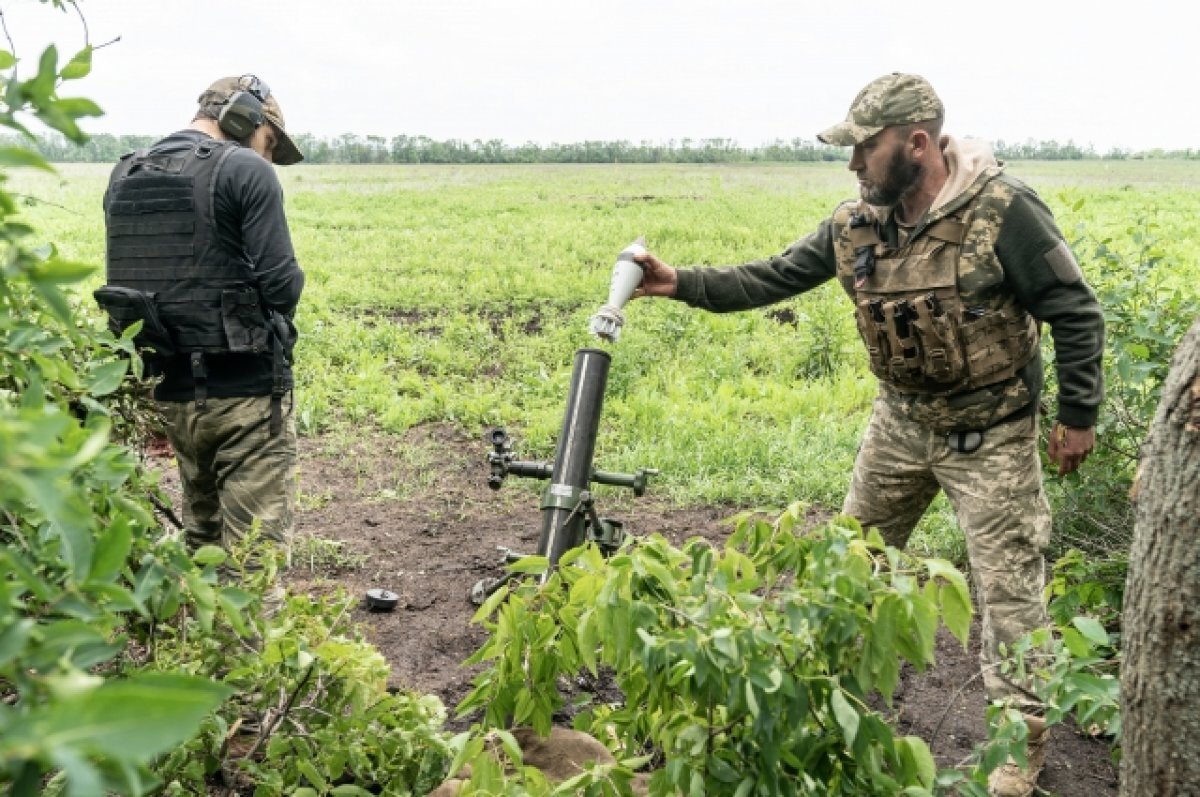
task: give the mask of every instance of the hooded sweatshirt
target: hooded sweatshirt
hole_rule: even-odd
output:
[[[930,209],[908,232],[917,236],[933,222],[976,197],[978,180],[996,181],[1003,203],[988,208],[997,216],[988,242],[1004,275],[1003,283],[1027,312],[1049,326],[1054,343],[1059,389],[1057,419],[1067,426],[1082,428],[1094,426],[1103,394],[1102,363],[1104,333],[1103,312],[1048,209],[1033,190],[1000,170],[987,143],[945,137],[942,148],[950,174]],[[843,203],[811,233],[773,257],[728,267],[679,269],[675,299],[716,313],[758,308],[803,293],[837,276],[837,241],[844,241],[850,216],[866,206],[857,199]],[[1036,401],[1043,383],[1041,357],[1035,357],[1016,378],[1023,381],[1032,402]],[[896,241],[899,233],[893,208],[871,208],[885,241]]]

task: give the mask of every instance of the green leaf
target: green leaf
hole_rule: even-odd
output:
[[[30,279],[38,283],[62,284],[78,282],[92,275],[97,270],[95,265],[65,260],[57,257],[53,257],[41,262],[30,271]]]
[[[18,147],[0,147],[0,167],[8,168],[23,167],[32,167],[42,169],[51,173],[55,173],[55,169],[36,152]]]
[[[343,784],[333,788],[330,793],[339,797],[372,797],[372,793],[358,786],[351,784]]]
[[[922,785],[928,787],[933,785],[937,772],[935,762],[927,744],[920,738],[913,736],[906,736],[896,741],[896,746],[899,753],[912,764]]]
[[[939,599],[945,624],[966,649],[968,642],[972,613],[972,609],[969,598],[964,586],[954,583],[946,583],[939,588]]]
[[[747,680],[744,685],[744,692],[748,710],[752,717],[758,718],[760,711],[759,705],[755,695],[754,684]]]
[[[54,90],[58,75],[57,65],[58,59],[57,48],[53,45],[49,45],[43,52],[39,60],[38,70],[36,76],[20,85],[21,94],[28,98],[34,106],[45,106]]]
[[[783,675],[777,664],[765,661],[756,661],[751,666],[749,672],[749,679],[764,692],[770,694],[778,690],[783,680]]]
[[[924,560],[930,579],[942,578],[951,583],[959,585],[964,591],[967,589],[966,581],[964,575],[948,561],[934,558]]]
[[[91,72],[93,48],[89,45],[82,50],[75,54],[69,63],[64,66],[60,74],[63,81],[83,78]]]
[[[242,611],[244,607],[240,607],[230,600],[226,593],[223,591],[217,594],[217,604],[224,613],[225,618],[236,633],[243,637],[248,637],[251,633],[251,629],[247,624]]]
[[[0,50],[0,69],[8,69],[16,64],[17,60],[11,51],[4,50]]]
[[[486,741],[481,737],[473,737],[470,731],[464,731],[451,738],[447,744],[448,751],[453,752],[454,756],[447,770],[452,777],[456,775],[467,761],[472,760],[479,756],[482,752]]]
[[[499,587],[489,596],[475,613],[472,619],[472,623],[480,623],[489,618],[500,604],[509,594],[509,586],[505,584]]]
[[[508,566],[508,570],[513,573],[536,574],[540,574],[545,572],[550,568],[547,556],[529,555],[522,558]]]
[[[1084,636],[1094,644],[1100,646],[1106,646],[1110,645],[1110,639],[1108,634],[1101,623],[1094,618],[1083,616],[1073,618],[1072,623]]]
[[[1072,656],[1078,659],[1089,657],[1092,653],[1092,648],[1082,634],[1081,634],[1073,628],[1066,627],[1061,630],[1061,636],[1064,644]]]
[[[512,765],[519,768],[523,763],[523,753],[514,736],[509,732],[502,729],[496,729],[493,732],[500,742],[501,746]]]
[[[72,119],[87,116],[102,116],[104,112],[96,103],[89,99],[72,97],[56,100],[52,107],[56,112]]]
[[[87,389],[93,396],[104,396],[112,393],[120,387],[129,369],[129,361],[123,358],[99,363],[94,362],[89,364]]]
[[[298,770],[313,786],[323,791],[328,790],[329,786],[327,779],[319,772],[314,764],[309,759],[303,758],[299,758],[294,761]]]
[[[0,669],[10,661],[22,654],[25,645],[34,626],[34,621],[29,619],[23,619],[15,622],[0,632]]]
[[[51,757],[56,767],[63,771],[67,781],[67,793],[73,797],[77,795],[84,797],[90,795],[97,795],[105,793],[100,773],[84,756],[73,750],[66,748],[59,748],[52,751]]]
[[[245,590],[237,587],[225,586],[218,589],[218,597],[223,600],[231,607],[238,610],[245,609],[253,600],[253,595]]]
[[[860,719],[859,715],[846,699],[840,687],[835,686],[830,692],[830,705],[835,717],[845,736],[847,747],[852,746],[858,731]]]
[[[186,581],[193,600],[193,606],[197,620],[206,632],[212,632],[213,622],[217,606],[216,593],[212,586],[203,580],[199,573],[193,571],[187,575]]]
[[[83,696],[54,703],[23,718],[21,730],[43,750],[52,751],[61,748],[105,755],[119,761],[146,762],[193,736],[199,727],[200,721],[232,692],[230,688],[203,678],[173,674],[147,673],[127,680],[110,682]]]
[[[227,554],[221,547],[212,545],[205,545],[197,549],[192,555],[192,561],[201,566],[214,565],[220,565],[226,560]]]
[[[88,578],[92,582],[107,582],[112,580],[123,566],[132,546],[132,532],[128,520],[123,517],[116,517],[109,527],[97,540],[96,552]]]

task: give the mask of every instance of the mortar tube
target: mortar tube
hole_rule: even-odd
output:
[[[611,356],[601,349],[582,348],[576,352],[565,414],[559,437],[550,484],[543,495],[542,511],[543,520],[537,553],[547,557],[550,565],[543,582],[565,552],[583,543],[586,514],[579,506],[581,494],[588,489],[592,473],[592,464]]]

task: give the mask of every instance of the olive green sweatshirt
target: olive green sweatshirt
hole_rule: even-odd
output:
[[[1052,214],[1033,190],[1004,173],[997,176],[1013,188],[1013,198],[1004,210],[993,240],[993,249],[1004,271],[1005,283],[1025,310],[1048,327],[1053,338],[1059,387],[1057,417],[1064,425],[1081,428],[1094,427],[1103,395],[1102,359],[1104,342],[1104,324],[1102,311],[1054,220]],[[833,215],[777,256],[729,267],[679,269],[676,299],[714,313],[758,308],[803,293],[835,277],[837,269],[834,241],[839,232]],[[996,164],[985,143],[950,140],[944,149],[951,176],[915,234],[943,207],[951,205],[985,168]],[[1020,374],[1036,398],[1043,384],[1041,357],[1035,357]],[[896,222],[890,208],[875,208],[883,238],[894,240]]]

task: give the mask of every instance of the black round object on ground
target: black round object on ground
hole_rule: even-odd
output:
[[[366,596],[366,601],[368,608],[374,611],[391,611],[397,605],[398,599],[398,595],[385,589],[375,588],[367,591]]]

